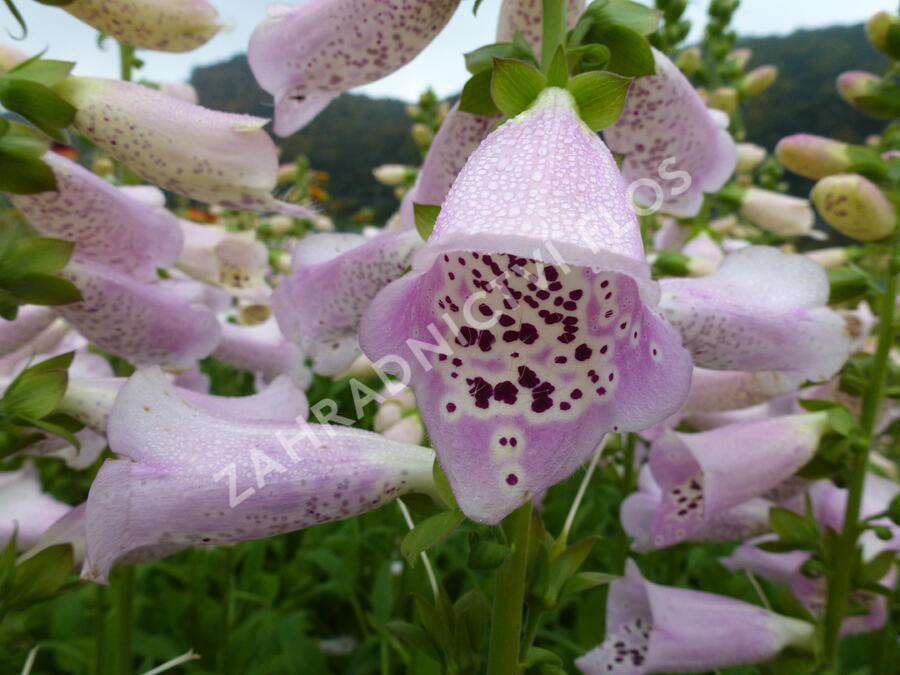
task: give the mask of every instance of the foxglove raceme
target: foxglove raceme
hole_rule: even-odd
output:
[[[414,258],[412,272],[381,290],[363,320],[359,336],[364,351],[379,367],[411,379],[428,431],[463,512],[477,521],[493,523],[581,466],[606,432],[644,429],[675,412],[686,395],[691,362],[674,331],[655,315],[658,289],[649,276],[636,220],[610,152],[578,117],[570,94],[552,87],[544,91],[532,107],[491,134],[471,156],[448,194],[429,240]]]
[[[121,390],[109,420],[108,435],[111,449],[121,458],[103,464],[91,488],[86,509],[87,557],[84,578],[105,582],[112,566],[159,558],[194,545],[230,543],[265,537],[363,513],[410,491],[432,492],[432,453],[428,449],[388,440],[376,434],[353,428],[317,425],[251,422],[211,415],[182,398],[159,370],[137,372]]]
[[[624,577],[610,583],[606,619],[607,637],[603,643],[577,660],[576,665],[586,675],[638,675],[667,672],[699,672],[762,661],[771,658],[787,646],[810,647],[815,630],[811,624],[779,615],[759,607],[727,597],[699,591],[657,585],[645,579],[635,563],[629,559]]]
[[[641,181],[634,193],[634,199],[645,208],[661,199],[660,210],[681,217],[691,217],[699,212],[705,193],[715,192],[724,185],[735,169],[737,158],[734,141],[717,117],[711,114],[689,81],[667,57],[654,49],[656,74],[638,79],[632,84],[619,120],[604,132],[610,150],[625,155],[622,171],[627,182]],[[641,189],[640,184],[646,187],[659,186],[660,191]]]
[[[282,136],[290,135],[304,126],[328,105],[341,92],[382,78],[409,62],[442,30],[459,4],[459,0],[312,0],[296,6],[283,4],[270,5],[267,19],[254,30],[248,46],[248,62],[259,85],[275,97],[275,132]]]
[[[118,189],[81,166],[53,152],[47,152],[42,159],[52,168],[57,184],[57,191],[25,195],[8,195],[11,201],[37,231],[47,236],[75,242],[74,260],[94,261],[143,280],[156,279],[156,269],[170,267],[181,251],[183,239],[176,217],[161,208],[153,208],[126,191]]]
[[[210,110],[135,83],[109,79],[70,77],[55,89],[78,110],[73,124],[76,129],[109,155],[159,187],[201,201],[234,209],[256,211],[277,211],[304,218],[314,218],[314,213],[305,207],[276,200],[270,193],[276,186],[278,162],[276,145],[262,127],[267,123],[266,119]]]
[[[827,307],[829,284],[824,271],[818,264],[802,256],[785,254],[772,247],[748,246],[728,255],[715,274],[697,279],[663,279],[661,307],[664,315],[679,331],[697,366],[719,370],[780,371],[815,381],[827,380],[839,370],[849,355],[849,339],[842,319]]]
[[[382,232],[369,239],[361,235],[343,234],[318,234],[305,237],[293,250],[293,272],[279,284],[272,297],[273,308],[279,325],[285,336],[299,344],[301,350],[312,358],[314,372],[325,375],[333,375],[346,369],[360,353],[357,335],[360,320],[378,292],[390,282],[400,277],[408,267],[412,255],[423,243],[416,229],[398,232]]]
[[[767,420],[734,424],[709,431],[689,434],[669,432],[652,443],[649,464],[653,477],[663,491],[662,503],[653,520],[652,533],[654,544],[661,547],[684,541],[716,514],[760,496],[794,474],[814,456],[820,438],[829,428],[825,412],[777,417]]]
[[[139,281],[123,273],[102,265],[72,262],[60,273],[80,290],[83,300],[58,307],[57,311],[91,342],[104,350],[127,359],[136,364],[157,364],[167,367],[189,367],[195,360],[208,356],[220,339],[219,324],[213,312],[206,307],[198,294],[201,289],[193,288],[174,280],[159,280],[151,283]]]
[[[511,42],[518,31],[536,55],[540,55],[541,46],[542,18],[542,0],[503,0],[500,10],[496,34],[496,42]],[[585,7],[585,0],[567,0],[567,29],[574,27]]]
[[[133,47],[168,52],[187,52],[205,44],[219,31],[218,13],[214,6],[205,0],[74,0],[67,3],[59,3],[64,10],[106,35]]]

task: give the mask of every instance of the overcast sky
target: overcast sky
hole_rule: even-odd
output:
[[[461,53],[494,41],[494,28],[501,0],[484,0],[476,18],[471,14],[473,0],[462,0],[460,7],[446,29],[410,64],[389,76],[357,90],[373,96],[388,96],[412,100],[430,84],[441,97],[458,92],[467,76]],[[31,54],[48,47],[47,57],[77,61],[75,72],[80,75],[117,76],[118,58],[114,44],[110,43],[104,52],[97,48],[95,31],[60,9],[28,0],[17,0],[17,4],[28,25],[28,37],[19,43],[7,37],[7,42]],[[879,10],[896,9],[896,0],[744,0],[736,15],[736,27],[741,35],[787,34],[797,29],[861,22]],[[137,76],[152,80],[187,80],[194,66],[212,64],[244,51],[252,30],[265,16],[266,0],[211,0],[219,10],[221,19],[230,26],[201,48],[186,54],[167,54],[159,52],[140,52],[147,64]],[[700,36],[708,0],[691,0],[687,16],[694,21],[694,36]],[[8,31],[18,35],[17,25],[1,3],[0,14]]]

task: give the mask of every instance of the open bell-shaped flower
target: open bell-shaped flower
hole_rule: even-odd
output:
[[[657,50],[653,50],[656,74],[636,79],[629,90],[622,114],[614,125],[604,131],[604,135],[611,151],[625,155],[622,170],[625,179],[634,185],[633,199],[643,207],[654,206],[658,210],[680,217],[691,217],[699,213],[705,193],[717,192],[734,172],[737,160],[736,145],[718,117],[710,112],[689,81],[667,57]]]
[[[121,390],[111,413],[107,432],[111,448],[120,459],[108,461],[101,467],[88,496],[86,514],[87,552],[85,578],[105,582],[112,566],[160,558],[193,545],[230,543],[279,534],[369,511],[410,491],[433,492],[432,473],[433,453],[425,448],[388,440],[374,433],[353,428],[306,424],[301,417],[296,423],[249,422],[231,416],[214,415],[182,396],[158,369],[138,371]]]
[[[130,193],[115,187],[81,166],[53,152],[48,152],[41,159],[51,167],[56,179],[57,191],[23,195],[8,195],[13,204],[37,231],[49,237],[75,242],[73,259],[100,262],[108,267],[144,280],[156,278],[156,269],[169,267],[178,257],[184,241],[176,217],[162,208],[153,208]]]
[[[699,672],[762,661],[771,658],[787,646],[810,647],[814,637],[814,626],[805,622],[782,616],[742,601],[706,592],[658,585],[644,578],[634,561],[628,560],[625,576],[610,583],[606,617],[607,636],[603,643],[577,660],[575,665],[586,675],[638,675],[668,672]]]
[[[254,30],[248,46],[248,60],[254,76],[261,87],[275,97],[275,133],[284,137],[294,133],[309,122],[343,91],[380,79],[403,66],[417,56],[445,26],[459,4],[459,0],[400,0],[312,0],[295,6],[280,4],[270,5],[267,19]]]
[[[427,429],[462,510],[472,519],[493,523],[581,466],[606,432],[644,429],[676,412],[686,394],[691,365],[674,331],[656,315],[657,286],[650,278],[638,227],[612,156],[597,136],[578,117],[570,94],[552,87],[544,91],[530,109],[496,129],[471,156],[447,196],[428,242],[414,257],[412,271],[380,292],[361,323],[360,344],[376,366],[412,382]]]
[[[499,14],[496,35],[497,42],[511,42],[518,32],[535,53],[540,56],[542,31],[542,0],[503,0]],[[573,29],[585,7],[585,0],[567,0],[567,29]]]
[[[220,226],[199,224],[181,219],[179,223],[184,236],[184,245],[176,263],[178,268],[198,280],[218,285],[237,297],[267,297],[269,289],[264,280],[269,270],[268,251],[265,244],[257,240],[253,231],[231,232]]]
[[[660,306],[664,315],[679,331],[697,366],[722,370],[773,370],[796,374],[805,379],[820,381],[833,377],[849,356],[850,342],[843,319],[827,307],[829,284],[824,269],[804,256],[785,254],[772,247],[748,246],[728,255],[715,274],[695,279],[679,278],[662,279],[661,284],[663,294]]]
[[[281,212],[303,218],[313,218],[315,214],[306,207],[279,201],[270,194],[276,186],[278,170],[277,148],[271,138],[263,129],[267,119],[210,110],[135,83],[101,78],[84,78],[72,76],[56,87],[56,91],[77,109],[73,127],[109,155],[152,183],[164,189],[204,202],[240,210]]]
[[[653,477],[663,491],[662,503],[654,518],[652,529],[654,543],[660,547],[684,541],[716,514],[760,496],[794,474],[814,456],[821,436],[829,429],[827,414],[822,412],[775,417],[771,419],[734,424],[699,433],[668,432],[652,443],[649,464]]]
[[[15,319],[9,320],[0,318],[0,357],[13,353],[30,343],[53,323],[56,319],[56,313],[47,307],[32,305],[25,305],[20,308]]]
[[[311,374],[305,363],[306,358],[302,350],[295,344],[287,340],[280,330],[273,317],[261,323],[249,326],[225,322],[221,324],[222,337],[212,354],[214,358],[233,367],[255,373],[265,381],[270,381],[279,375],[286,375],[300,388],[305,389],[311,381]]]
[[[413,253],[423,244],[417,230],[385,231],[369,239],[362,235],[344,234],[317,234],[307,236],[295,246],[292,257],[292,273],[281,281],[272,296],[273,309],[282,332],[313,360],[313,371],[325,375],[333,375],[346,369],[360,354],[357,332],[360,320],[379,291],[406,271]]]
[[[187,52],[203,45],[219,32],[218,12],[215,7],[206,0],[76,0],[68,3],[47,3],[61,5],[62,9],[106,35],[132,47],[168,52]]]

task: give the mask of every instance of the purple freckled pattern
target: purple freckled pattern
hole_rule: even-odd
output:
[[[716,192],[733,173],[737,159],[736,148],[730,134],[718,124],[688,80],[668,58],[654,49],[656,74],[636,79],[630,88],[622,114],[617,122],[603,133],[610,149],[626,156],[621,170],[628,182],[649,178],[663,188],[663,211],[681,217],[691,217],[700,210],[704,193]],[[648,188],[638,188],[634,194],[635,200],[645,207],[656,202],[657,194]]]
[[[162,209],[154,209],[75,163],[50,151],[41,158],[52,168],[57,184],[57,191],[26,195],[9,195],[10,200],[36,230],[46,236],[75,242],[73,260],[92,260],[144,280],[156,278],[156,267],[167,268],[179,257],[183,239],[176,217]]]
[[[469,156],[487,135],[493,125],[499,120],[499,116],[481,116],[459,111],[456,103],[448,113],[429,149],[421,168],[415,185],[403,198],[400,211],[403,227],[414,228],[414,203],[431,204],[441,204],[450,188]]]
[[[137,365],[156,364],[166,367],[186,367],[211,353],[220,338],[219,324],[214,313],[195,298],[186,297],[186,285],[195,283],[167,280],[145,283],[106,267],[71,262],[61,274],[77,286],[83,297],[82,301],[57,307],[58,313],[69,322],[89,341],[104,350],[127,359]]]
[[[268,121],[262,118],[209,110],[135,83],[97,78],[71,77],[57,88],[59,94],[78,109],[73,126],[101,149],[148,181],[164,189],[204,202],[238,210],[259,211],[277,211],[304,218],[314,215],[308,208],[276,200],[271,194],[277,182],[278,159],[276,146],[263,127]]]
[[[674,331],[653,312],[657,288],[649,281],[638,230],[615,164],[602,142],[575,115],[569,95],[549,88],[532,109],[496,129],[471,156],[447,196],[432,236],[414,258],[412,272],[381,290],[361,323],[360,340],[365,353],[374,360],[395,354],[409,364],[419,406],[435,448],[464,513],[479,522],[496,523],[523,502],[569,475],[585,461],[603,436],[615,426],[627,430],[644,429],[675,412],[687,393],[691,364]],[[513,473],[515,486],[506,480]]]
[[[341,92],[382,78],[409,62],[444,28],[460,0],[311,0],[296,6],[279,5],[269,9],[269,18],[256,28],[249,42],[248,59],[255,78],[262,88],[275,96],[275,131],[280,135],[292,134],[307,123]]]
[[[357,246],[330,258],[322,259],[300,267],[280,283],[273,294],[272,304],[280,328],[288,338],[298,343],[303,351],[313,359],[313,368],[317,373],[331,375],[344,370],[359,354],[357,335],[359,321],[377,293],[390,282],[400,277],[409,265],[412,254],[423,242],[416,231],[380,233],[368,241],[360,237]],[[313,235],[304,239],[299,247],[309,248],[317,245],[317,239],[331,240],[335,235]]]
[[[201,46],[213,37],[219,30],[217,9],[204,0],[74,0],[61,8],[104,34],[114,38],[125,44],[138,48],[169,52],[187,52]]]
[[[542,16],[542,0],[503,0],[498,21],[496,37],[497,42],[511,42],[516,32],[521,33],[526,42],[531,46],[536,55],[540,56]],[[585,6],[585,0],[567,0],[567,7],[568,29],[573,28]]]
[[[107,461],[101,468],[88,496],[86,518],[87,578],[105,581],[112,566],[157,559],[192,546],[229,543],[267,537],[366,512],[411,491],[430,490],[433,453],[425,448],[386,439],[382,435],[351,428],[227,419],[211,414],[185,400],[159,369],[139,371],[125,384],[110,414],[108,433],[110,447],[120,459]]]

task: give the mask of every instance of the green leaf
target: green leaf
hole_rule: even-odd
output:
[[[868,585],[875,584],[884,578],[891,569],[895,561],[896,551],[890,550],[885,550],[863,564],[857,576],[858,585]]]
[[[3,397],[3,410],[6,416],[13,419],[39,419],[53,412],[65,393],[67,386],[68,378],[65,372],[46,372],[30,373],[26,371],[10,384]]]
[[[855,416],[849,410],[846,406],[838,404],[828,410],[828,421],[833,431],[842,436],[849,437],[857,435],[861,433],[861,428]]]
[[[595,572],[579,572],[570,577],[563,586],[560,592],[560,597],[574,593],[579,593],[601,585],[605,585],[619,578],[617,575]]]
[[[773,531],[778,535],[781,542],[798,545],[812,549],[818,548],[819,542],[819,531],[816,522],[808,517],[781,507],[772,507],[769,511],[769,523]]]
[[[470,651],[478,652],[487,628],[490,611],[490,606],[482,589],[472,589],[461,596],[453,605],[458,633],[461,624],[465,626],[471,645]]]
[[[899,494],[893,498],[887,510],[887,515],[894,524],[900,525],[900,494]]]
[[[606,45],[610,50],[610,58],[607,69],[618,74],[629,77],[637,77],[655,74],[655,63],[650,46],[646,39],[638,33],[623,26],[614,25],[600,29],[594,29],[589,34],[590,41]]]
[[[573,96],[577,104],[581,118],[591,129],[596,131],[612,126],[621,114],[631,80],[611,73],[596,71],[592,71],[575,76],[567,83],[566,88]]]
[[[397,637],[407,645],[416,651],[422,652],[439,663],[441,662],[441,655],[436,644],[421,627],[413,624],[401,621],[390,621],[384,625],[391,633]]]
[[[690,258],[680,252],[668,249],[658,251],[656,259],[653,264],[655,274],[658,276],[667,276],[684,277],[690,274],[689,266]]]
[[[16,6],[13,0],[4,0],[7,8],[13,16],[19,25],[22,31],[22,34],[20,38],[13,38],[16,39],[24,39],[27,35],[27,27],[23,18]]]
[[[474,75],[464,84],[459,103],[459,110],[471,114],[491,116],[501,113],[491,97],[491,90],[492,70],[485,70]]]
[[[414,217],[416,229],[424,241],[428,241],[441,210],[440,205],[422,204],[414,202],[413,206],[414,210]]]
[[[63,305],[83,300],[81,293],[73,283],[61,278],[39,273],[29,273],[2,283],[3,288],[9,291],[23,304],[33,304],[51,306]]]
[[[35,158],[39,158],[48,151],[50,143],[46,136],[24,124],[13,122],[6,133],[0,139],[0,149],[26,154]]]
[[[20,241],[16,247],[16,258],[10,267],[16,276],[23,274],[36,272],[50,274],[60,271],[69,261],[74,250],[75,243],[58,239],[39,237],[32,237]]]
[[[517,33],[518,41],[496,43],[483,46],[464,55],[467,70],[474,75],[487,70],[491,70],[493,66],[493,58],[498,57],[519,60],[536,66],[537,64],[528,43],[521,39],[521,35]]]
[[[549,580],[545,601],[548,606],[554,606],[558,600],[560,591],[565,583],[576,573],[595,545],[600,541],[600,537],[589,536],[569,546],[556,558],[551,561]]]
[[[20,151],[6,149],[3,142],[10,134],[6,134],[0,142],[0,191],[9,192],[15,194],[33,194],[50,191],[57,190],[55,175],[47,164],[29,154]]]
[[[494,102],[501,111],[508,116],[513,117],[527,109],[547,86],[547,80],[539,70],[523,62],[510,59],[494,58],[493,75],[491,79],[491,95]]]
[[[421,522],[412,530],[406,534],[401,543],[401,553],[406,559],[409,564],[414,566],[418,555],[442,541],[452,533],[463,520],[463,513],[457,509],[437,514]]]
[[[561,666],[563,662],[561,658],[553,652],[549,650],[532,646],[529,649],[525,659],[522,665],[527,668],[531,668],[543,664],[549,664]]]
[[[564,49],[561,44],[557,49],[551,62],[547,72],[547,85],[555,87],[565,87],[569,75],[567,57]]]
[[[512,552],[510,548],[501,544],[495,542],[483,540],[474,532],[469,533],[469,549],[468,566],[470,569],[487,571],[495,569],[508,559]]]
[[[74,62],[45,59],[41,59],[37,56],[31,58],[8,71],[1,77],[10,78],[19,78],[39,83],[47,87],[53,87],[66,79],[74,66]]]
[[[585,12],[598,24],[603,26],[616,25],[630,29],[641,35],[648,35],[657,30],[663,12],[629,0],[594,0]]]
[[[73,120],[78,110],[46,86],[29,80],[0,78],[0,103],[9,110],[19,114],[49,136],[64,143],[65,137],[61,130],[68,126]]]
[[[74,563],[72,547],[68,544],[61,544],[45,549],[17,566],[12,590],[8,602],[11,608],[19,610],[53,597],[59,590],[72,572]]]
[[[830,287],[829,304],[839,304],[860,298],[875,286],[869,273],[855,265],[828,270],[827,274]]]

